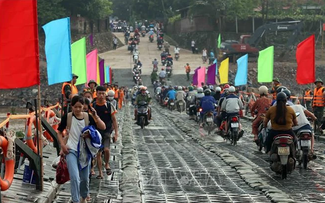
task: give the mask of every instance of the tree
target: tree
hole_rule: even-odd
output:
[[[42,26],[51,21],[57,19],[61,18],[66,17],[67,13],[67,11],[62,5],[62,1],[64,0],[38,0],[37,3],[38,10],[37,8],[38,14],[38,23],[41,27]]]

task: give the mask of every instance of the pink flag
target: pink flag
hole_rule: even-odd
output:
[[[98,53],[97,49],[96,49],[91,52],[87,54],[86,58],[87,64],[87,81],[92,80],[98,81],[97,80],[97,53]]]
[[[202,83],[205,83],[206,69],[205,67],[200,67],[202,68],[198,69],[197,73],[198,77],[197,75],[198,79],[198,87],[202,87]]]

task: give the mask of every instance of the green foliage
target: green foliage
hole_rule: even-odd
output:
[[[179,14],[177,15],[176,15],[172,17],[171,16],[168,20],[168,23],[172,24],[176,21],[181,19],[181,15]]]
[[[66,17],[67,13],[66,9],[62,6],[62,1],[64,0],[38,0],[37,3],[38,17],[38,21],[39,25],[43,26],[45,24],[53,20],[61,18]]]

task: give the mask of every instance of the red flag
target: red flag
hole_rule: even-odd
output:
[[[297,68],[296,80],[298,84],[305,84],[314,83],[315,81],[315,35],[311,36],[300,43],[298,44],[296,52]]]
[[[39,63],[38,31],[37,22],[37,1],[33,0],[0,0],[0,15],[1,13],[0,22],[0,89],[22,88],[40,84]]]

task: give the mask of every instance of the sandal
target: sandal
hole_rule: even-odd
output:
[[[112,173],[112,172],[111,168],[106,168],[106,173],[107,175],[111,175]]]
[[[95,178],[98,179],[103,179],[103,176],[99,175]]]

